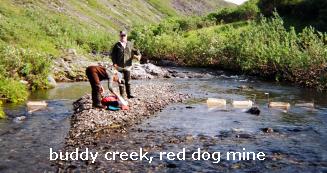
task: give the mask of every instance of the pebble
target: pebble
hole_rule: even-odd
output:
[[[23,122],[26,118],[26,116],[22,116],[14,118],[13,122],[14,120],[14,122],[19,123]]]

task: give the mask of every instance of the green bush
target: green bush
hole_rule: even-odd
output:
[[[315,87],[321,89],[327,89],[326,74],[327,52],[327,34],[316,31],[313,27],[308,27],[297,33],[294,28],[285,28],[284,23],[281,17],[276,14],[272,19],[268,18],[262,17],[256,21],[252,21],[223,25],[219,25],[191,31],[185,32],[170,29],[169,27],[158,34],[155,26],[139,28],[132,33],[136,43],[148,58],[155,60],[166,59],[175,61],[183,65],[194,66],[208,66],[241,71],[246,73],[259,75],[268,78],[272,78],[276,80],[288,80],[304,86]]]
[[[220,22],[226,23],[230,23],[239,21],[250,20],[256,19],[260,12],[260,11],[257,4],[258,2],[258,0],[250,0],[239,6],[232,8],[225,8],[214,13],[210,13],[207,17],[208,19],[216,22],[217,23],[222,23]]]
[[[48,87],[47,81],[47,77],[50,71],[51,65],[51,58],[45,54],[40,53],[27,49],[17,48],[10,46],[0,46],[0,68],[1,68],[0,72],[1,76],[18,80],[23,79],[27,80],[29,82],[32,89],[43,89]]]
[[[0,79],[0,95],[1,99],[5,99],[8,101],[6,102],[11,102],[15,103],[22,102],[26,100],[28,96],[28,91],[26,86],[18,81],[16,81],[12,79],[8,79],[2,78],[4,79]]]
[[[327,89],[326,83],[320,79],[324,73],[324,67],[327,61],[327,46],[325,41],[327,35],[316,31],[312,27],[306,28],[300,33],[296,33],[294,28],[290,28],[289,31],[284,27],[283,22],[279,16],[269,19],[264,18],[258,23],[252,23],[253,26],[251,30],[241,33],[239,38],[234,43],[233,49],[235,50],[238,62],[244,71],[269,77],[273,77],[277,80],[282,79],[286,79],[303,85]]]
[[[5,112],[3,110],[2,104],[3,104],[1,100],[0,101],[0,119],[5,119],[6,117]]]

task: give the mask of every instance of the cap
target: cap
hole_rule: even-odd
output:
[[[122,36],[123,35],[127,35],[127,32],[125,31],[120,31],[120,35]]]

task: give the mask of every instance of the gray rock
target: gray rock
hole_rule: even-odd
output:
[[[20,116],[15,118],[12,120],[16,123],[20,123],[23,122],[26,118],[26,116]]]
[[[154,65],[150,63],[147,64],[142,64],[142,65],[146,72],[152,75],[157,76],[163,77],[167,72],[168,71],[160,67]]]
[[[152,79],[153,77],[152,75],[147,73],[147,72],[143,66],[139,64],[136,64],[135,66],[134,64],[131,70],[131,78],[134,79]]]
[[[131,70],[131,75],[132,79],[151,79],[157,77],[163,77],[167,76],[168,72],[168,71],[160,67],[154,65],[150,63],[146,64],[134,64]]]
[[[51,88],[53,88],[57,86],[57,84],[54,78],[53,78],[50,74],[47,78],[48,83]]]

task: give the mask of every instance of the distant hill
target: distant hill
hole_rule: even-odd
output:
[[[119,29],[128,29],[132,26],[145,24],[158,23],[160,20],[169,16],[177,16],[200,15],[205,14],[220,8],[234,6],[233,4],[220,0],[123,0],[18,0],[2,0],[0,4],[0,43],[10,44],[20,47],[34,49],[55,55],[61,54],[59,49],[74,47],[88,51],[104,49],[106,47],[105,42],[113,39]]]

